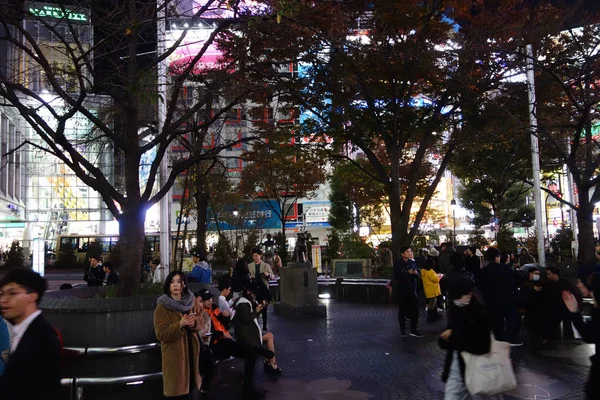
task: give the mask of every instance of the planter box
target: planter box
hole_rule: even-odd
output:
[[[66,351],[63,364],[63,378],[116,377],[130,375],[161,372],[161,360],[160,347],[152,347],[147,350],[126,352],[118,351],[100,354],[93,348],[110,348],[115,349],[127,346],[143,345],[157,342],[153,324],[153,317],[157,296],[105,299],[97,298],[98,288],[82,288],[47,293],[43,299],[41,305],[45,318],[62,333],[65,349],[78,347],[79,353]],[[162,397],[162,380],[156,379],[147,383],[131,386],[121,385],[103,385],[83,387],[83,400],[103,399],[107,398],[129,400],[133,398],[158,399]]]

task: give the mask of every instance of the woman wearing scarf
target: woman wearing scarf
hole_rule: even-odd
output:
[[[172,271],[166,278],[163,289],[165,294],[158,298],[157,305],[154,315],[154,325],[157,338],[161,343],[163,383],[163,391],[165,396],[170,399],[186,399],[191,398],[193,392],[199,389],[201,382],[198,366],[200,346],[197,333],[201,328],[192,309],[194,304],[194,295],[187,287],[187,280],[185,274],[180,271]]]

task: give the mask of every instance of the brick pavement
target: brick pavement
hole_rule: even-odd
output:
[[[389,400],[412,399],[443,399],[442,389],[443,385],[437,378],[442,369],[445,353],[437,346],[437,336],[444,328],[445,320],[432,325],[420,323],[420,330],[427,335],[423,338],[399,338],[395,306],[360,305],[327,301],[328,316],[321,319],[295,320],[285,319],[271,313],[269,320],[270,328],[275,336],[276,351],[278,364],[283,370],[283,377],[273,380],[265,377],[261,369],[257,368],[257,380],[260,387],[265,387],[269,390],[267,399],[358,399]],[[542,356],[528,353],[524,348],[514,348],[513,355],[518,376],[524,383],[511,395],[504,395],[504,400],[533,399],[584,399],[583,387],[587,377],[588,368],[568,358]],[[211,392],[214,399],[238,398],[242,377],[242,364],[238,359],[220,364],[217,368]]]

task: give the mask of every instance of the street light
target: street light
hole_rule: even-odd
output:
[[[453,225],[453,241],[456,241],[456,228],[455,209],[457,204],[455,199],[452,199],[450,203],[452,209]]]

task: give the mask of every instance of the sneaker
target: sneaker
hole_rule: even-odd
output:
[[[523,346],[523,344],[522,340],[515,340],[510,342],[510,346],[513,347]]]
[[[407,336],[406,332],[401,332],[400,335],[400,337],[405,338],[403,337],[407,337]]]
[[[415,337],[417,337],[420,338],[425,336],[421,333],[417,331],[413,331],[415,332],[410,332],[410,336]]]

